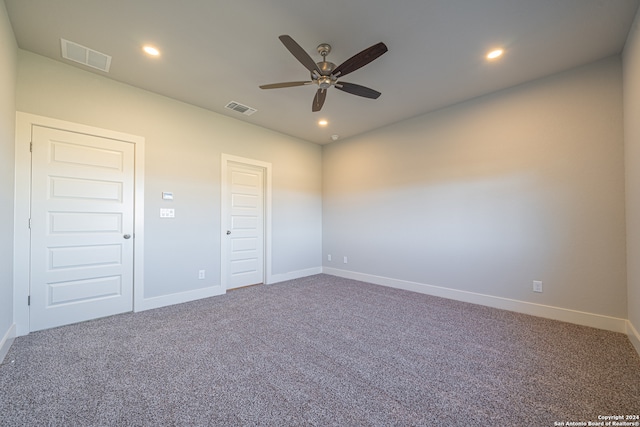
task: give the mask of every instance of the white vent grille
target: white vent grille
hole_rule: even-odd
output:
[[[234,101],[231,101],[224,107],[248,116],[249,116],[256,112],[257,110],[248,106],[239,103]]]
[[[81,45],[64,39],[60,39],[61,41],[62,57],[64,58],[105,72],[109,72],[112,57],[97,51],[93,50]]]

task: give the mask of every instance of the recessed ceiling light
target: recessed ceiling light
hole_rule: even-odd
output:
[[[318,125],[321,126],[326,126],[328,125],[328,121],[326,119],[322,119],[318,121]]]
[[[143,49],[146,53],[152,56],[159,56],[160,53],[158,49],[148,45],[146,46],[144,46]]]
[[[495,59],[503,55],[504,52],[503,49],[494,49],[487,54],[487,59]]]

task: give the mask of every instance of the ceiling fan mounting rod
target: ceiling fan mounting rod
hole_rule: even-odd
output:
[[[330,53],[331,49],[330,45],[326,43],[321,43],[323,44],[318,45],[317,50],[321,55],[323,59],[321,62],[315,63],[320,71],[321,75],[316,77],[318,80],[322,76],[327,76],[331,75],[333,70],[335,69],[336,65],[326,60],[326,56]]]

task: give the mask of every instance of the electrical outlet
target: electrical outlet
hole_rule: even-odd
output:
[[[205,270],[199,270],[198,277],[198,279],[205,279]]]
[[[331,254],[328,254],[327,256],[327,260],[330,261],[332,261],[332,257]]]
[[[343,261],[344,264],[347,264],[348,263],[348,259],[347,256],[344,256]]]
[[[543,291],[543,285],[542,281],[533,281],[533,292],[542,293]]]

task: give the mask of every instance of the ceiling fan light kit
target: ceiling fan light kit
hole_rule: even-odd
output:
[[[284,45],[297,60],[311,72],[311,81],[300,81],[269,84],[260,86],[261,89],[273,89],[316,84],[318,88],[312,102],[312,112],[320,111],[325,102],[327,90],[332,86],[347,93],[371,99],[376,99],[382,94],[370,88],[356,84],[340,81],[338,79],[364,66],[376,59],[388,50],[384,43],[379,43],[368,48],[351,57],[337,67],[334,63],[327,61],[326,56],[331,52],[331,45],[324,43],[318,45],[317,50],[324,60],[320,62],[315,62],[300,45],[287,35],[281,35],[279,38]]]

